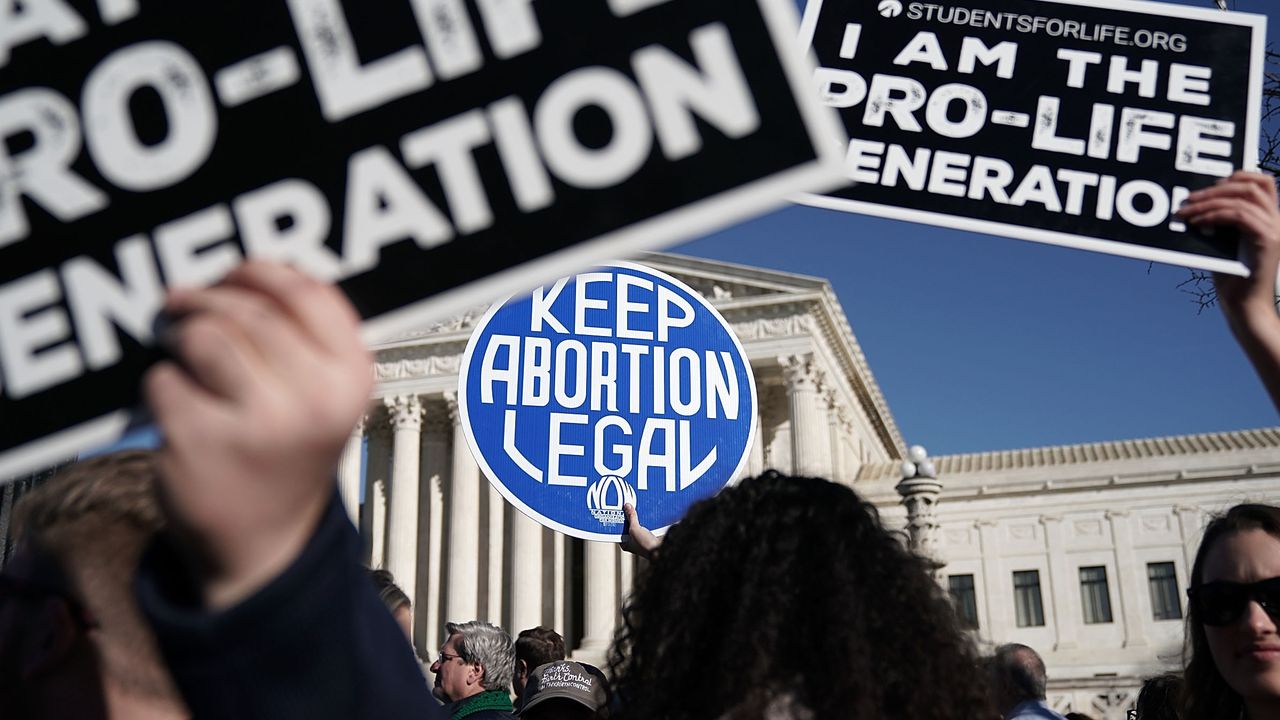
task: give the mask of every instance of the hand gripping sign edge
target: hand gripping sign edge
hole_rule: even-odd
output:
[[[758,397],[750,363],[739,339],[720,313],[700,294],[679,280],[661,271],[639,264],[619,261],[601,264],[592,271],[621,270],[648,276],[656,282],[666,283],[697,302],[697,307],[707,312],[704,322],[715,322],[729,340],[722,347],[737,355],[730,373],[738,373],[745,391],[742,417],[746,419],[745,431],[740,452],[712,466],[722,468],[712,480],[716,490],[686,500],[677,500],[677,514],[651,530],[660,536],[685,513],[688,507],[702,497],[709,497],[741,476],[755,440]],[[562,522],[533,507],[503,480],[485,454],[473,428],[473,423],[486,420],[472,412],[469,388],[476,352],[483,342],[488,346],[493,335],[487,330],[497,314],[518,298],[508,296],[490,306],[472,331],[462,358],[458,381],[457,412],[472,456],[491,484],[509,502],[525,515],[541,525],[580,539],[620,543],[622,526],[618,524],[617,533],[593,531]],[[645,504],[639,504],[641,521],[650,522],[653,515],[646,516]],[[667,444],[676,442],[675,434],[664,434],[664,449]],[[602,484],[609,480],[609,474],[603,474],[595,484]],[[493,461],[500,464],[517,461],[511,457]],[[673,504],[663,504],[664,514],[670,514]],[[624,483],[616,488],[623,497],[623,485],[631,492],[630,485]],[[569,276],[566,280],[574,280],[590,271]],[[708,477],[697,481],[703,488],[707,487]],[[584,501],[591,488],[581,487]],[[590,457],[591,447],[587,446],[583,461]],[[672,350],[681,346],[673,341],[667,347]],[[541,487],[549,487],[540,479],[535,478]],[[548,283],[544,288],[551,288],[555,283]],[[577,339],[569,334],[564,339]],[[629,469],[626,477],[635,474]]]

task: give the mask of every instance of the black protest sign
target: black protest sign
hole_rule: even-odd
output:
[[[139,0],[26,0],[0,6],[0,477],[10,476],[117,434],[137,396],[138,377],[154,359],[151,322],[167,286],[209,284],[247,256],[283,259],[340,284],[366,318],[371,336],[577,271],[592,262],[658,246],[769,209],[800,190],[824,190],[838,182],[839,149],[828,150],[839,121],[812,96],[808,67],[795,49],[795,11],[789,0],[591,0],[535,3],[530,0],[239,0],[197,4]]]
[[[1190,230],[1170,216],[1189,192],[1256,163],[1265,30],[1265,17],[1150,2],[1106,1],[966,0],[957,3],[898,0],[809,0],[801,35],[817,55],[816,83],[825,103],[839,109],[849,136],[844,175],[854,183],[829,194],[805,197],[813,205],[1051,243],[1219,271],[1243,273],[1233,239]]]

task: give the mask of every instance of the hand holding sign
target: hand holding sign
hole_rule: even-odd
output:
[[[358,334],[358,316],[340,292],[285,266],[256,262],[241,266],[214,288],[172,292],[165,310],[178,319],[170,343],[179,363],[159,362],[145,377],[145,395],[166,437],[161,456],[165,496],[171,518],[193,537],[201,557],[206,604],[224,608],[243,598],[283,570],[304,546],[332,495],[333,471],[351,428],[364,408],[373,382],[369,359]]]
[[[641,524],[634,506],[628,503],[623,506],[625,518],[623,539],[621,543],[621,549],[651,561],[663,541]]]
[[[1192,225],[1230,227],[1239,231],[1242,259],[1252,273],[1246,278],[1222,274],[1215,275],[1215,285],[1223,311],[1234,334],[1252,361],[1276,405],[1280,409],[1280,319],[1276,306],[1277,269],[1280,265],[1280,209],[1274,177],[1263,173],[1239,171],[1210,187],[1191,194],[1177,214]]]
[[[1252,312],[1268,317],[1275,315],[1275,281],[1280,260],[1280,209],[1277,205],[1277,192],[1274,178],[1268,174],[1240,171],[1208,188],[1192,193],[1178,213],[1194,225],[1226,225],[1240,230],[1242,259],[1251,271],[1251,277],[1219,276],[1214,280],[1219,295],[1225,309]]]

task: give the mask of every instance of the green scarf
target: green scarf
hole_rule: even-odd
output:
[[[454,709],[451,720],[460,720],[475,713],[486,710],[498,710],[510,713],[514,710],[507,692],[496,690],[483,692],[459,702]]]

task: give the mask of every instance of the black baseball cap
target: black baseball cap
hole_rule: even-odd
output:
[[[595,666],[566,660],[559,660],[539,666],[532,672],[524,690],[523,703],[518,714],[522,714],[531,708],[549,699],[560,698],[572,700],[595,712],[607,702],[607,681],[602,671]]]

